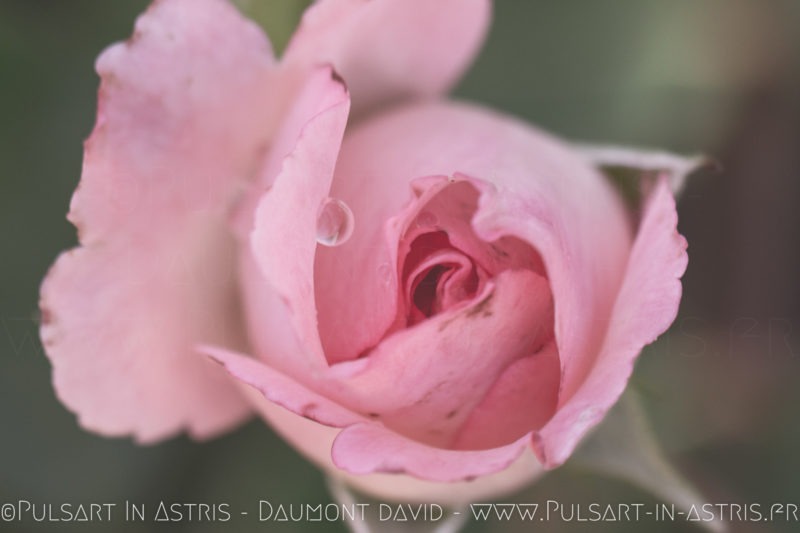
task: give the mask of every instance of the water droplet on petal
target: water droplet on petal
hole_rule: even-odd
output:
[[[429,211],[422,211],[416,218],[416,223],[417,227],[424,228],[433,227],[438,223],[438,219],[436,215]]]
[[[354,227],[354,217],[352,212],[348,206],[343,201],[333,198],[326,198],[321,205],[318,214],[316,239],[319,244],[330,247],[335,247],[343,244],[351,237]]]

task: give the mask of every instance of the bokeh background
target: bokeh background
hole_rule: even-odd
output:
[[[672,462],[714,502],[800,503],[800,144],[800,3],[796,0],[633,0],[581,1],[497,0],[494,26],[484,51],[455,94],[504,110],[569,139],[659,147],[681,152],[711,154],[723,164],[723,172],[697,174],[679,201],[680,229],[689,241],[690,265],[684,280],[685,295],[678,321],[639,361],[632,384],[641,394],[658,439]],[[259,499],[290,503],[330,501],[321,475],[258,420],[212,442],[196,443],[184,438],[141,448],[124,439],[108,440],[82,431],[55,398],[50,383],[50,368],[37,337],[38,284],[57,253],[76,244],[74,229],[63,218],[80,173],[82,142],[93,125],[97,82],[92,61],[107,44],[127,37],[146,0],[0,0],[0,502],[27,499],[34,502],[229,502],[233,509],[253,507]],[[653,502],[652,497],[633,486],[568,464],[513,499],[523,502]],[[250,0],[241,4],[267,28],[278,49],[285,43],[305,2],[293,0]],[[226,524],[168,523],[174,531],[345,530],[341,524],[262,524],[234,519]],[[549,522],[546,531],[699,531],[692,523],[584,524]],[[151,531],[157,524],[35,524],[0,524],[0,530]],[[796,531],[800,523],[732,523],[732,531]],[[471,523],[469,532],[529,530],[530,524]]]

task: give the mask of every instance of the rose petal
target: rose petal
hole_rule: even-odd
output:
[[[428,481],[408,475],[396,474],[351,474],[334,466],[331,457],[331,450],[339,429],[323,425],[300,416],[268,400],[257,390],[247,385],[242,385],[244,394],[248,396],[264,418],[300,452],[333,475],[342,478],[350,485],[376,498],[388,501],[431,502],[456,505],[493,498],[516,491],[541,475],[543,471],[530,446],[522,445],[523,451],[519,458],[503,470],[474,479],[447,483]]]
[[[320,334],[328,361],[334,363],[355,359],[373,347],[388,333],[405,326],[405,309],[398,313],[398,304],[403,305],[404,295],[398,297],[398,263],[403,261],[415,237],[438,228],[446,230],[451,243],[493,274],[508,268],[526,268],[545,275],[540,256],[528,245],[515,238],[504,237],[490,244],[477,237],[471,227],[471,218],[477,208],[479,193],[467,176],[430,176],[408,180],[413,174],[400,176],[391,168],[381,169],[379,154],[366,150],[379,149],[368,143],[363,150],[357,143],[349,143],[346,137],[334,179],[333,195],[346,201],[359,221],[350,240],[340,247],[318,249],[315,267],[315,285]],[[381,152],[389,153],[391,149],[387,145]]]
[[[206,346],[201,350],[224,366],[233,377],[257,389],[268,400],[306,418],[328,426],[343,427],[364,421],[364,417],[353,412],[312,391],[283,374],[252,358],[220,348]]]
[[[83,426],[110,435],[134,434],[139,441],[153,441],[186,429],[194,436],[206,436],[222,431],[243,418],[248,409],[226,376],[192,349],[196,341],[238,346],[245,341],[240,330],[233,260],[233,244],[225,225],[225,213],[236,189],[250,178],[261,147],[267,142],[274,112],[268,95],[274,62],[269,44],[256,26],[245,20],[227,3],[219,0],[161,0],[139,19],[132,40],[111,47],[98,59],[97,68],[102,77],[97,125],[86,145],[83,174],[68,217],[78,228],[82,247],[61,255],[42,286],[42,338],[53,365],[55,389],[61,400],[77,413]]]
[[[431,229],[408,227],[423,208],[441,192],[451,186],[452,179],[444,176],[433,176],[402,184],[401,191],[395,191],[397,184],[389,180],[382,180],[380,171],[373,175],[359,169],[356,161],[347,158],[348,151],[346,147],[341,154],[346,158],[339,161],[331,193],[347,202],[359,222],[348,242],[336,248],[319,248],[316,256],[315,271],[315,285],[320,334],[328,361],[335,363],[354,359],[378,343],[387,333],[398,315],[398,264],[408,251],[407,247],[417,234]],[[473,194],[477,195],[475,189],[463,183]]]
[[[364,417],[312,391],[286,376],[251,358],[222,349],[208,346],[201,349],[224,366],[236,378],[258,390],[264,399],[306,419],[328,426],[345,428],[328,448],[316,446],[319,437],[306,437],[311,428],[299,430],[298,421],[285,413],[278,413],[260,398],[253,401],[289,440],[301,439],[298,445],[316,460],[325,462],[326,453],[329,449],[334,465],[354,474],[389,473],[405,473],[421,480],[455,482],[501,471],[515,461],[527,447],[528,435],[502,447],[480,451],[457,451],[434,448],[402,437],[374,423],[366,422]],[[528,464],[531,473],[517,472],[512,478],[537,476],[536,464]]]
[[[502,373],[459,431],[454,447],[458,449],[484,449],[502,445],[515,440],[535,429],[541,428],[553,415],[557,406],[560,377],[560,363],[555,343],[551,342],[537,353],[515,361]]]
[[[334,441],[332,449],[332,459],[336,466],[354,474],[389,473],[410,475],[423,480],[443,482],[457,482],[500,471],[508,467],[520,456],[527,446],[527,436],[505,446],[489,450],[475,451],[456,451],[431,447],[398,435],[374,423],[363,423],[348,427],[341,431]]]
[[[478,208],[480,192],[475,186],[476,180],[462,174],[449,177],[434,176],[413,180],[412,187],[416,194],[420,194],[418,210],[407,233],[406,241],[413,241],[414,237],[433,228],[445,230],[453,246],[462,251],[488,272],[495,274],[507,269],[528,269],[544,275],[541,259],[533,248],[518,239],[503,238],[498,242],[489,243],[477,236],[472,229],[472,220]],[[400,248],[405,245],[401,241]]]
[[[314,259],[317,248],[317,216],[320,206],[328,196],[334,169],[349,111],[349,99],[347,91],[329,67],[315,70],[297,101],[289,123],[304,124],[290,154],[284,159],[282,168],[271,187],[263,196],[256,210],[254,227],[250,240],[251,251],[261,276],[250,275],[244,282],[244,292],[247,303],[251,334],[260,354],[281,370],[295,369],[293,376],[298,377],[311,367],[322,368],[327,366],[318,335],[314,289]],[[275,348],[261,330],[275,316],[288,311],[295,334],[301,342],[302,350],[296,353],[273,353]],[[264,308],[259,299],[265,291],[261,286],[266,281],[282,301],[281,309],[268,312],[266,316],[252,312]]]
[[[598,423],[623,392],[633,367],[634,361],[644,346],[652,342],[669,327],[676,317],[681,295],[680,278],[687,267],[686,241],[677,231],[677,215],[668,180],[662,176],[649,198],[629,262],[624,282],[614,307],[608,334],[594,367],[587,379],[569,401],[561,407],[556,415],[534,438],[534,445],[538,456],[546,467],[553,468],[567,459],[582,436]]]
[[[408,182],[392,179],[382,179],[391,169],[382,170],[375,153],[368,154],[370,162],[363,169],[360,165],[359,155],[368,155],[356,149],[355,153],[347,148],[347,137],[340,155],[331,193],[348,204],[358,222],[350,239],[344,245],[334,248],[318,248],[315,266],[315,284],[320,336],[329,362],[334,363],[355,359],[376,344],[392,329],[405,326],[405,323],[392,326],[398,314],[399,287],[398,260],[408,251],[404,248],[414,238],[402,239],[413,219],[426,203],[449,184],[448,178],[441,176],[432,177],[413,195]]]
[[[233,219],[233,225],[240,241],[239,272],[242,283],[242,297],[251,340],[257,356],[275,368],[293,375],[306,374],[310,364],[323,362],[318,358],[302,358],[299,354],[314,354],[304,346],[303,340],[294,329],[286,301],[266,279],[257,264],[250,243],[251,234],[254,228],[256,211],[266,192],[271,189],[287,158],[291,157],[305,131],[306,126],[334,104],[337,98],[342,97],[342,88],[330,66],[318,66],[302,72],[282,70],[281,83],[278,88],[283,91],[289,103],[257,178],[237,206]],[[285,93],[289,89],[294,89],[292,94]],[[314,142],[307,138],[306,143]],[[273,258],[280,256],[272,254]]]
[[[475,55],[487,31],[491,8],[490,0],[322,0],[307,11],[284,56],[285,64],[330,62],[348,83],[357,111],[374,108],[379,104],[411,96],[430,96],[446,92],[459,77]]]
[[[497,378],[513,361],[532,354],[552,336],[552,302],[546,280],[531,271],[507,271],[500,274],[469,306],[452,309],[392,335],[379,344],[367,358],[338,364],[331,369],[332,378],[338,377],[342,382],[338,389],[328,388],[328,396],[382,421],[388,428],[420,441],[443,447],[451,446],[456,431],[483,397]]]
[[[472,223],[475,233],[488,243],[514,237],[538,251],[545,265],[555,302],[555,332],[562,365],[561,403],[566,402],[591,370],[607,327],[607,319],[620,285],[629,254],[632,237],[626,209],[610,183],[569,146],[529,126],[508,117],[478,107],[451,103],[431,103],[406,106],[373,118],[349,133],[342,147],[334,187],[347,202],[360,208],[359,199],[369,199],[370,208],[353,209],[362,226],[374,227],[401,211],[408,200],[408,181],[419,176],[471,176],[484,181],[473,184],[481,189],[478,212]],[[366,239],[362,249],[369,250]]]

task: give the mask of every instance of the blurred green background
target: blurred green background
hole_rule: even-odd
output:
[[[497,0],[494,26],[481,56],[455,93],[459,96],[505,110],[562,136],[576,140],[641,145],[716,156],[725,171],[695,176],[679,203],[680,229],[690,242],[690,263],[680,317],[669,334],[644,352],[632,383],[642,394],[656,432],[671,460],[714,502],[800,503],[800,208],[800,3],[796,0],[583,0],[547,1]],[[92,61],[107,44],[127,37],[146,0],[0,0],[0,503],[25,499],[35,502],[229,502],[234,509],[253,507],[258,498],[287,503],[329,502],[321,475],[257,420],[218,440],[198,444],[181,437],[155,446],[139,447],[126,440],[109,440],[83,432],[55,398],[50,383],[50,368],[37,337],[38,284],[58,252],[77,243],[73,229],[63,217],[80,174],[82,143],[93,125],[97,82]],[[655,501],[634,487],[567,465],[516,497],[516,501],[617,502]],[[305,3],[293,0],[242,0],[241,4],[266,27],[279,49],[288,37]],[[227,524],[172,523],[170,531],[345,530],[341,524],[262,524],[235,518]],[[584,524],[549,522],[546,531],[699,531],[687,523]],[[156,525],[27,523],[0,524],[0,530],[151,531]],[[732,523],[732,531],[796,531],[800,523]],[[529,530],[530,524],[471,523],[468,531]]]

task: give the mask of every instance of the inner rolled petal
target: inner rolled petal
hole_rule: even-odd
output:
[[[444,232],[434,232],[420,235],[411,246],[411,250],[404,266],[402,278],[407,281],[404,285],[405,325],[409,326],[468,301],[479,292],[488,276],[474,261],[461,251],[451,247]],[[435,246],[443,246],[440,250]]]
[[[418,203],[407,215],[400,238],[398,260],[399,293],[397,317],[389,333],[404,327],[410,327],[443,312],[469,304],[482,290],[486,282],[505,270],[525,269],[546,277],[539,254],[527,244],[515,238],[505,237],[490,243],[478,238],[470,223],[478,208],[479,192],[470,182],[448,179],[443,186],[432,186],[418,198]]]

